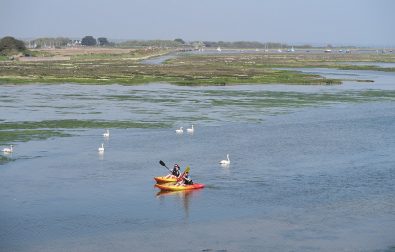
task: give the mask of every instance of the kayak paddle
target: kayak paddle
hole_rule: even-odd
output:
[[[160,165],[161,165],[167,168],[167,171],[168,169],[171,173],[172,172],[166,165],[162,160],[159,161]]]
[[[183,178],[183,177],[185,174],[186,173],[190,171],[190,167],[188,165],[185,170],[182,174],[180,174],[182,175],[177,178],[177,182],[181,181]]]

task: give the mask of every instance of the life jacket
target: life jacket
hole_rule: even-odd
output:
[[[184,182],[184,184],[189,185],[193,185],[193,181],[192,180],[187,173],[183,178]]]
[[[180,175],[179,169],[178,171],[176,168],[173,168],[172,172],[172,176],[173,175],[177,177]]]

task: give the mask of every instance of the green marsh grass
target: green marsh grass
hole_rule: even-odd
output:
[[[0,165],[2,165],[9,162],[10,162],[15,160],[10,157],[6,156],[4,156],[0,155]]]
[[[167,60],[165,64],[156,65],[140,64],[134,59],[122,58],[126,54],[86,54],[73,56],[70,61],[37,62],[10,62],[6,61],[0,62],[0,82],[5,83],[70,83],[93,84],[108,84],[117,83],[127,85],[133,85],[154,82],[165,82],[180,85],[227,85],[232,84],[255,83],[263,84],[268,83],[299,84],[340,84],[342,80],[338,79],[327,79],[320,76],[288,70],[276,70],[272,68],[317,67],[337,67],[336,62],[350,61],[350,58],[323,55],[271,54],[267,55],[257,54],[211,55],[185,55]],[[339,67],[353,67],[357,69],[362,66],[346,66]],[[377,60],[377,56],[371,60]],[[360,60],[360,55],[356,59]]]
[[[67,120],[55,120],[33,121],[11,122],[4,122],[0,124],[0,130],[30,129],[74,129],[97,128],[160,128],[169,127],[169,125],[165,123],[151,122],[145,122],[123,121],[112,121],[90,120],[84,120],[71,119]]]
[[[70,135],[60,131],[54,130],[32,129],[18,129],[16,130],[0,130],[0,144],[9,144],[15,142],[26,142],[34,140],[43,140],[54,137],[63,137],[72,136]]]
[[[43,140],[54,137],[67,137],[73,135],[67,130],[74,129],[82,129],[105,128],[161,128],[170,127],[170,124],[162,122],[144,122],[122,121],[110,121],[88,120],[56,120],[34,121],[10,122],[2,122],[0,125],[0,144],[9,144],[15,142],[24,142],[34,140]]]

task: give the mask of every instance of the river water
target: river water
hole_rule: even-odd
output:
[[[360,83],[349,81],[337,86],[239,85],[220,87],[183,87],[155,83],[137,86],[107,85],[0,85],[0,99],[2,131],[10,132],[27,128],[61,131],[69,136],[20,141],[2,140],[3,145],[14,144],[15,151],[12,155],[3,154],[3,162],[0,166],[0,251],[393,251],[395,242],[395,75],[391,73],[367,71],[344,71],[329,69],[298,69],[304,71],[350,79],[372,79],[375,83]],[[177,161],[183,169],[189,164],[193,181],[206,184],[206,188],[196,191],[159,194],[152,177],[166,174],[167,170],[158,164],[162,159],[170,167]],[[194,134],[175,135],[175,129],[182,126],[187,129],[193,123],[195,128]],[[231,165],[224,168],[217,163],[229,153]],[[110,125],[110,138],[103,139],[104,125]],[[121,126],[125,121],[140,122],[139,126]],[[97,149],[103,142],[105,147],[104,155],[98,154]]]

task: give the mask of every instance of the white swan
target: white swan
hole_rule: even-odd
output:
[[[227,160],[221,160],[219,163],[222,165],[229,165],[230,163],[229,154],[227,154]]]
[[[99,153],[103,153],[104,151],[104,145],[102,142],[101,147],[98,148]]]
[[[110,136],[109,129],[106,129],[105,133],[103,133],[103,136],[107,138]]]
[[[194,133],[194,128],[193,123],[191,128],[187,128],[187,132],[190,133]]]
[[[12,153],[13,151],[13,145],[10,145],[10,148],[7,147],[2,150],[3,152],[8,153]]]
[[[183,132],[183,127],[180,127],[180,129],[177,129],[176,132],[178,134],[182,134]]]

